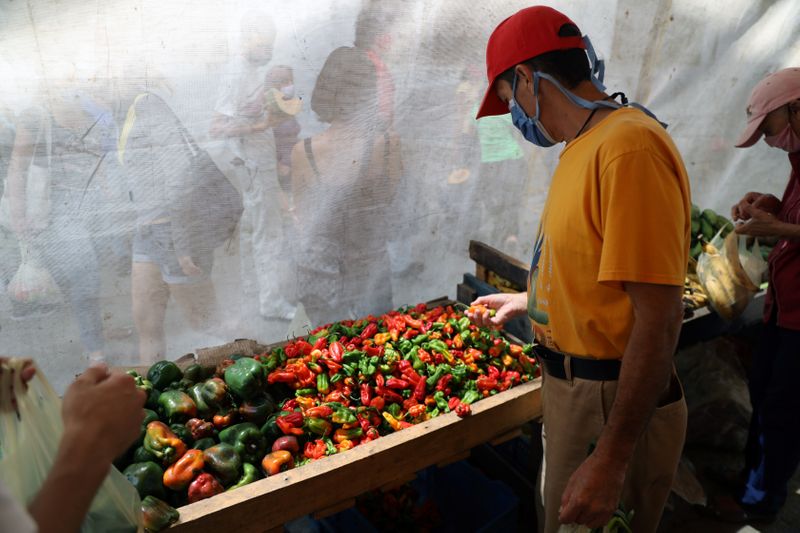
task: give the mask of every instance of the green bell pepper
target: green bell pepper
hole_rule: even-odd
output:
[[[357,421],[357,417],[353,411],[339,403],[329,403],[325,405],[329,405],[333,410],[333,414],[331,418],[331,421],[337,424],[350,424]]]
[[[462,333],[469,330],[471,323],[470,319],[467,317],[461,317],[457,322],[456,329],[457,327],[458,331]]]
[[[476,390],[467,390],[462,397],[461,402],[468,405],[482,398],[481,393]]]
[[[184,379],[188,380],[192,383],[198,383],[204,381],[205,375],[205,370],[201,365],[197,364],[192,364],[184,370],[183,375]]]
[[[317,387],[317,391],[321,394],[328,394],[330,390],[330,386],[328,377],[326,373],[321,373],[317,375],[316,383]]]
[[[148,380],[142,376],[135,370],[130,370],[126,373],[134,378],[136,387],[148,394],[153,388],[153,384]]]
[[[204,383],[192,385],[187,392],[188,396],[192,399],[196,406],[198,415],[203,418],[206,418],[212,414],[212,410],[203,397],[202,392]]]
[[[451,366],[442,364],[437,366],[434,372],[430,374],[426,381],[428,387],[434,387],[437,383],[443,376],[451,371]]]
[[[282,431],[280,429],[277,424],[277,418],[283,413],[288,413],[284,411],[279,412],[281,413],[276,413],[270,416],[260,429],[260,431],[265,437],[269,443],[273,441],[283,435]]]
[[[352,350],[343,354],[343,363],[357,363],[362,360],[362,358],[366,355],[364,351],[358,350]]]
[[[183,422],[197,415],[197,407],[191,397],[182,391],[174,390],[168,390],[161,394],[158,401],[160,413],[172,423],[177,422]]]
[[[245,401],[239,406],[239,413],[244,421],[253,423],[258,426],[263,425],[269,417],[272,414],[277,410],[277,406],[271,395],[266,393]]]
[[[265,371],[261,364],[254,359],[245,357],[237,361],[226,369],[224,374],[225,382],[233,393],[243,399],[249,399],[254,397],[264,390],[265,382]]]
[[[205,450],[217,444],[214,438],[210,437],[207,437],[196,440],[192,448],[200,450]]]
[[[402,411],[402,407],[398,404],[397,403],[393,403],[387,406],[385,410],[390,413],[393,417],[398,418],[400,417]]]
[[[179,520],[179,512],[174,508],[165,502],[152,496],[147,496],[141,502],[141,506],[143,525],[147,532],[156,532],[165,529]]]
[[[125,469],[123,473],[130,482],[136,489],[141,499],[147,496],[155,496],[163,499],[166,495],[163,483],[164,470],[154,462],[146,461],[148,462],[139,462],[132,464]]]
[[[226,406],[230,403],[228,394],[229,388],[225,381],[219,378],[214,377],[207,380],[201,384],[200,393],[203,399],[208,406],[213,409],[218,409]]]
[[[145,415],[141,425],[140,435],[138,441],[140,442],[144,437],[146,432],[146,428],[149,423],[155,421],[159,420],[158,414],[154,411],[150,409],[143,409]]]
[[[203,451],[203,455],[206,467],[210,471],[215,474],[222,484],[228,486],[233,484],[241,478],[242,462],[233,445],[225,443],[220,443]]]
[[[147,378],[152,384],[154,388],[162,390],[174,382],[178,382],[184,376],[178,366],[174,362],[163,360],[165,361],[158,361],[150,367],[147,374]]]
[[[462,383],[466,378],[469,372],[469,368],[463,363],[460,363],[452,367],[451,371],[452,377],[453,375],[452,382],[454,385],[458,385]]]
[[[134,451],[132,457],[132,463],[142,463],[150,461],[151,462],[158,463],[159,459],[152,453],[147,450],[142,446],[138,446]]]
[[[252,423],[246,422],[231,426],[221,431],[219,437],[221,443],[232,445],[237,453],[244,462],[252,463],[256,463],[260,462],[266,452],[267,442],[265,437],[260,431],[258,427]]]
[[[307,430],[312,433],[320,436],[324,436],[328,435],[333,432],[333,428],[331,422],[321,418],[306,418],[304,425]]]
[[[315,396],[316,394],[316,389],[314,388],[300,388],[302,389],[297,389],[295,392],[295,396],[298,397]]]
[[[145,408],[153,410],[157,410],[159,406],[158,401],[162,391],[154,388],[147,393],[147,398],[145,404]]]
[[[436,391],[433,396],[436,403],[438,409],[445,413],[450,412],[447,399],[445,396],[443,391]]]
[[[175,423],[170,425],[170,429],[176,436],[191,448],[194,441],[191,432],[184,424],[180,423]]]
[[[249,463],[243,463],[243,472],[242,476],[236,484],[227,489],[228,491],[236,489],[260,479],[260,475],[258,469],[253,465]]]

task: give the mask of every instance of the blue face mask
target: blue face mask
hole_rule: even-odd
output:
[[[533,94],[536,107],[536,114],[532,117],[528,117],[524,110],[515,100],[518,76],[515,71],[512,87],[512,98],[509,103],[509,107],[514,125],[518,128],[527,141],[541,147],[551,147],[557,142],[540,121],[541,109],[538,98],[538,88],[541,79],[546,79],[557,88],[573,103],[580,107],[591,110],[602,108],[618,109],[629,103],[623,93],[614,93],[622,96],[623,104],[607,100],[589,101],[574,94],[563,87],[556,79],[545,73],[537,71],[533,73]],[[591,71],[591,81],[599,91],[604,91],[605,87],[602,82],[604,75],[604,61],[598,60],[588,36],[583,36],[589,58]],[[649,110],[632,102],[630,105],[641,110],[653,118],[658,120]],[[667,124],[661,123],[664,128]]]
[[[538,100],[538,78],[534,72],[534,88],[533,92],[536,106],[536,114],[532,117],[528,117],[523,108],[512,98],[509,103],[509,107],[513,123],[522,134],[526,140],[540,147],[550,147],[554,145],[556,141],[540,121],[540,116],[541,110]],[[512,94],[516,96],[517,76],[515,72],[512,88]]]

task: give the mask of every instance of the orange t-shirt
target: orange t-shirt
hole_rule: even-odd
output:
[[[689,181],[680,154],[666,131],[654,120],[637,109],[624,108],[615,111],[564,148],[552,180],[536,240],[529,284],[528,310],[538,342],[554,350],[578,356],[602,359],[621,359],[634,323],[633,308],[622,282],[636,282],[682,286],[686,275],[690,238],[691,206]]]

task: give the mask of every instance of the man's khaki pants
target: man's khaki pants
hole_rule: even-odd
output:
[[[543,494],[546,533],[556,533],[560,526],[558,518],[562,495],[572,474],[587,457],[590,446],[595,443],[607,420],[617,391],[618,381],[592,381],[574,378],[566,380],[544,375],[542,398],[544,423],[543,436],[545,451]],[[627,511],[634,510],[633,529],[635,533],[656,532],[682,452],[687,424],[687,408],[678,378],[673,374],[670,392],[665,393],[638,442],[629,466],[622,496],[622,503]]]

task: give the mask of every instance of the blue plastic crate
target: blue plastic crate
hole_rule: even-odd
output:
[[[419,473],[416,480],[410,484],[419,494],[419,504],[430,498],[434,501],[441,517],[441,526],[437,531],[452,533],[474,532],[479,533],[502,532],[516,532],[518,522],[519,500],[510,488],[502,482],[490,479],[466,462],[462,461],[442,468],[431,467]],[[353,508],[319,521],[319,531],[326,533],[364,532],[369,533],[380,531],[359,512]]]

